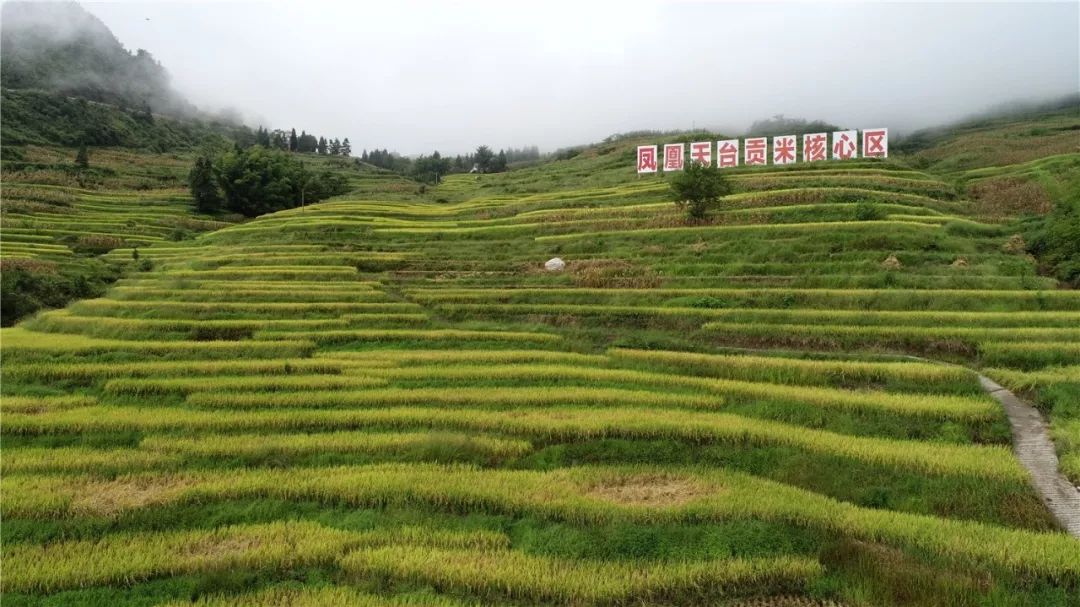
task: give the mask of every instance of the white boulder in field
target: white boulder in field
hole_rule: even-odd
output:
[[[566,264],[561,258],[556,257],[549,260],[544,264],[545,269],[549,271],[560,271],[565,268]]]

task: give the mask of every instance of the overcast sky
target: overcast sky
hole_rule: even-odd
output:
[[[126,47],[149,49],[171,72],[175,86],[201,108],[233,107],[271,126],[350,138],[354,149],[386,147],[406,154],[467,151],[482,143],[496,147],[538,145],[544,150],[598,140],[612,133],[632,130],[710,127],[734,130],[773,114],[829,120],[851,128],[887,126],[898,131],[937,124],[1008,100],[1066,94],[1080,91],[1080,2],[1034,3],[763,3],[552,0],[501,2],[84,2],[84,6],[107,24]]]

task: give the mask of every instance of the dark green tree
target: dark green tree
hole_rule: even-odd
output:
[[[345,156],[347,157],[351,155],[351,145],[349,141],[348,137],[345,137],[341,144],[341,155]]]
[[[720,197],[727,195],[731,190],[730,185],[719,169],[698,162],[690,161],[683,170],[669,179],[673,199],[677,206],[685,210],[689,219],[694,220],[700,220],[706,217],[710,208],[716,204]]]
[[[474,157],[474,162],[481,173],[485,173],[490,170],[494,155],[490,148],[486,145],[482,145],[477,148]]]
[[[317,150],[318,154],[323,155],[327,155],[327,142],[325,137],[320,137],[317,146]]]
[[[198,211],[202,213],[217,213],[222,209],[223,203],[222,195],[212,161],[208,156],[203,155],[196,158],[195,162],[189,174],[189,186]]]
[[[297,134],[294,127],[290,133],[288,141],[288,147],[289,151],[296,152],[298,149],[298,139]]]
[[[329,147],[328,147],[330,155],[339,155],[341,151],[341,142],[336,138],[329,142]]]
[[[507,156],[504,150],[500,150],[500,151],[491,162],[491,172],[504,172],[507,167]]]

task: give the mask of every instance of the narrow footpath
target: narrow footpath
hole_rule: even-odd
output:
[[[1070,535],[1080,538],[1080,491],[1058,471],[1058,459],[1045,422],[1040,412],[994,381],[980,374],[979,381],[983,388],[1003,406],[1012,428],[1014,449],[1017,457],[1031,475],[1034,485],[1043,501]]]

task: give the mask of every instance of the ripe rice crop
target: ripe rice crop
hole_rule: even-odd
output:
[[[365,593],[347,586],[315,586],[310,584],[303,586],[279,586],[236,595],[226,594],[203,596],[193,601],[184,600],[165,604],[160,607],[233,607],[238,604],[248,607],[451,607],[475,607],[475,603],[465,602],[439,596],[424,595],[420,596],[388,597]]]
[[[431,464],[386,464],[370,466],[332,468],[317,476],[304,469],[268,469],[191,473],[161,481],[170,489],[151,502],[109,504],[112,517],[122,512],[197,496],[200,500],[263,497],[298,500],[310,499],[361,506],[415,506],[446,510],[465,509],[506,514],[516,513],[586,524],[625,520],[652,522],[758,519],[781,522],[899,547],[908,546],[976,567],[998,567],[1016,573],[1068,584],[1080,578],[1080,553],[1075,539],[1060,533],[1046,533],[862,507],[789,486],[725,470],[669,470],[654,468],[618,468],[583,466],[550,471],[492,470]],[[7,516],[64,516],[76,494],[107,487],[81,477],[15,477],[1,481],[14,499],[3,502]],[[658,485],[678,486],[682,494],[677,500],[636,498],[631,490]],[[153,477],[135,475],[105,482],[114,494],[129,486],[153,484]],[[35,554],[46,549],[34,546]]]
[[[670,351],[640,350],[613,348],[607,352],[614,360],[658,364],[676,368],[683,372],[736,379],[754,380],[780,384],[823,385],[834,384],[877,384],[897,380],[925,386],[927,390],[944,390],[949,386],[962,386],[964,392],[978,393],[982,390],[978,385],[975,374],[961,367],[918,362],[870,362],[850,360],[813,360],[751,355],[717,355]]]
[[[553,601],[560,604],[609,603],[626,601],[703,600],[753,591],[764,593],[804,588],[823,571],[820,564],[810,559],[791,557],[746,560],[738,559],[696,562],[644,564],[617,562],[574,561],[510,551],[479,552],[475,551],[421,548],[406,546],[390,546],[377,549],[354,551],[342,559],[341,565],[346,572],[363,577],[387,577],[482,595],[493,600],[499,597],[532,601]]]
[[[973,328],[949,326],[937,327],[865,327],[841,325],[792,325],[788,324],[746,325],[733,323],[709,322],[702,326],[703,330],[718,334],[749,337],[776,338],[782,341],[810,340],[839,344],[858,343],[864,341],[887,345],[916,345],[952,339],[967,343],[975,343],[995,341],[1006,342],[1053,342],[1073,339],[1080,344],[1080,328]]]
[[[1005,366],[1026,369],[1034,369],[1054,365],[1069,365],[1080,364],[1080,340],[1052,341],[1021,341],[987,341],[979,344],[980,361],[987,366]]]
[[[424,428],[470,432],[492,432],[544,441],[576,441],[609,438],[678,440],[706,444],[728,444],[744,447],[782,445],[830,456],[937,475],[973,476],[1011,481],[1027,479],[1026,474],[1006,447],[963,445],[853,436],[777,422],[714,412],[681,412],[675,416],[671,410],[635,407],[581,408],[549,405],[537,410],[519,406],[507,411],[421,407],[388,407],[384,400],[378,408],[329,410],[307,409],[260,411],[200,411],[174,408],[90,407],[41,415],[8,414],[4,422],[10,433],[26,435],[99,431],[232,430],[321,430],[361,428],[374,426],[405,429]],[[253,406],[283,395],[271,394],[261,398],[242,396]],[[223,400],[212,394],[194,394],[188,400]],[[301,392],[295,395],[297,406],[304,406]],[[688,397],[668,400],[674,402],[696,402]]]
[[[123,378],[161,376],[199,376],[224,374],[239,375],[277,375],[297,373],[337,374],[342,372],[342,364],[328,360],[292,359],[255,359],[251,360],[205,361],[173,361],[126,363],[53,363],[13,364],[5,365],[2,370],[4,378],[16,381],[35,381],[74,380],[81,381],[105,378]]]
[[[104,473],[136,470],[167,465],[177,465],[181,460],[175,455],[131,448],[99,449],[80,447],[55,447],[49,448],[26,447],[22,448],[5,448],[2,468],[6,474],[55,472],[85,472]]]
[[[1051,310],[1074,311],[1080,308],[1080,291],[1001,291],[942,289],[915,292],[883,289],[810,289],[792,288],[704,289],[699,288],[663,289],[521,288],[428,288],[408,290],[410,297],[423,302],[461,302],[492,301],[502,303],[594,303],[602,302],[644,304],[648,302],[660,303],[675,298],[693,298],[700,307],[744,307],[767,308],[808,307],[835,309],[855,309],[886,310],[894,309],[1011,311],[1016,310]]]
[[[714,409],[722,406],[724,400],[718,396],[669,394],[642,390],[631,390],[558,387],[526,387],[522,388],[461,388],[377,389],[358,391],[337,390],[271,393],[267,392],[229,393],[199,392],[190,394],[186,400],[187,404],[199,407],[228,408],[244,408],[267,407],[277,408],[300,407],[308,408],[327,407],[379,407],[410,404],[450,406],[543,406],[561,404],[587,404],[610,405],[633,404],[641,405]]]
[[[546,350],[472,350],[458,351],[436,350],[387,350],[381,349],[376,351],[333,351],[315,352],[314,358],[336,361],[367,362],[376,360],[403,365],[447,365],[489,362],[517,363],[542,362],[590,365],[603,364],[608,360],[605,356]]]
[[[261,525],[235,526],[212,530],[175,531],[149,534],[127,533],[109,535],[95,540],[60,541],[45,545],[5,545],[3,550],[5,565],[5,592],[52,592],[67,588],[114,583],[124,583],[166,575],[177,575],[262,567],[288,568],[330,561],[350,545],[350,533],[307,522],[278,522]]]
[[[256,342],[248,341],[141,341],[97,338],[80,335],[35,333],[21,327],[3,329],[1,334],[6,355],[22,360],[38,355],[71,354],[96,354],[114,352],[125,352],[135,354],[150,354],[168,357],[180,355],[186,358],[201,359],[231,358],[248,355],[260,357],[306,357],[315,347],[312,342],[301,340],[287,340]]]
[[[57,411],[96,405],[97,401],[95,397],[79,395],[51,396],[5,396],[0,397],[0,411],[11,413],[36,413],[50,411]]]
[[[111,379],[102,387],[106,394],[123,394],[141,396],[172,393],[188,394],[207,392],[283,392],[299,390],[342,390],[385,385],[387,381],[381,378],[356,375],[294,375],[290,374],[273,376],[257,375],[169,378],[127,379]]]
[[[392,380],[455,380],[467,383],[504,379],[530,380],[556,383],[568,380],[633,384],[651,387],[677,387],[698,389],[727,397],[794,402],[818,407],[863,410],[881,410],[893,413],[945,419],[970,420],[996,419],[1000,416],[999,406],[984,395],[978,398],[935,394],[927,395],[897,394],[803,386],[785,386],[768,383],[702,378],[624,369],[604,369],[549,365],[489,365],[466,365],[434,369],[420,367],[375,371],[377,375]],[[532,399],[522,399],[520,404],[536,404]],[[665,398],[652,401],[659,406],[665,403]]]
[[[558,334],[512,331],[490,331],[447,329],[415,330],[405,329],[351,329],[349,330],[318,330],[306,331],[302,336],[321,344],[346,343],[356,341],[388,342],[413,340],[420,341],[492,341],[515,342],[553,342],[562,339]],[[269,340],[286,339],[297,334],[288,332],[264,330],[255,334],[255,340]]]
[[[426,451],[435,453],[466,452],[498,458],[510,458],[524,455],[532,450],[531,444],[523,440],[495,438],[454,433],[413,432],[409,433],[378,433],[345,431],[338,432],[303,434],[202,435],[196,438],[149,437],[140,442],[140,449],[155,454],[177,454],[185,456],[214,457],[263,457],[276,454],[293,455],[328,453],[348,453],[397,454]]]

